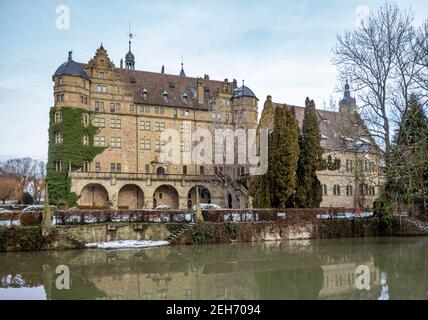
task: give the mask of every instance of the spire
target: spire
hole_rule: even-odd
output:
[[[162,65],[161,72],[163,75],[165,73],[165,69],[164,65]]]
[[[339,103],[339,111],[342,112],[347,112],[351,111],[351,112],[355,111],[356,105],[356,99],[352,97],[351,96],[350,86],[348,82],[348,80],[346,80],[345,85],[344,95],[342,100]]]
[[[184,77],[186,77],[186,75],[184,71],[183,54],[182,56],[181,69],[179,76]]]
[[[129,39],[129,50],[125,57],[125,65],[127,69],[134,70],[135,68],[135,58],[131,50],[131,41],[135,36],[136,35],[131,32],[131,23],[129,23],[129,31],[127,35]]]
[[[72,59],[72,53],[74,52],[70,51],[68,53],[68,61],[71,61]]]
[[[347,79],[345,85],[344,98],[350,98],[350,87]]]

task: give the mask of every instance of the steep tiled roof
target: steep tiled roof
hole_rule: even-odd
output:
[[[362,120],[356,114],[352,113],[339,112],[316,109],[319,121],[320,130],[322,138],[321,143],[324,148],[332,151],[337,150],[355,150],[355,148],[367,148],[370,146],[377,147]],[[295,110],[295,113],[301,129],[303,123],[305,107],[292,106]],[[283,104],[277,103],[273,103],[274,108],[283,106]]]
[[[171,106],[187,108],[209,109],[217,94],[223,86],[223,81],[218,81],[173,75],[143,71],[115,68],[122,79],[133,93],[135,103],[151,105]],[[198,80],[202,82],[204,86],[204,103],[199,105],[197,97],[197,84]],[[147,92],[147,96],[141,95],[144,88]],[[182,98],[184,93],[187,95],[187,100]],[[165,90],[168,94],[166,99],[164,95]]]

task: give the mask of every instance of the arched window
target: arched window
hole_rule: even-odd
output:
[[[333,190],[333,194],[336,196],[340,196],[340,186],[338,185],[334,185]]]
[[[346,195],[348,196],[352,196],[353,194],[353,187],[352,185],[348,185],[346,188]]]
[[[56,144],[60,144],[63,143],[63,137],[61,132],[56,132],[55,135],[55,142]]]
[[[159,175],[164,175],[165,173],[165,168],[163,167],[158,167],[156,171],[156,174]]]

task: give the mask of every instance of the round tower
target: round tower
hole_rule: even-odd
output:
[[[69,51],[68,60],[61,65],[55,72],[52,78],[54,82],[54,95],[55,107],[59,108],[63,106],[71,106],[89,110],[89,100],[90,78],[86,72],[79,63],[72,60],[72,51]]]

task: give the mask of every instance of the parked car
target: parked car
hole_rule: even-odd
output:
[[[171,207],[168,205],[161,205],[157,206],[154,210],[171,210]]]
[[[39,211],[43,211],[44,207],[44,205],[31,205],[22,210],[22,212],[26,212]],[[55,206],[48,206],[53,210],[51,211],[55,211],[58,208]]]
[[[215,204],[201,203],[200,206],[201,210],[218,210],[222,209],[221,207]],[[192,207],[193,211],[196,211],[196,205]]]

